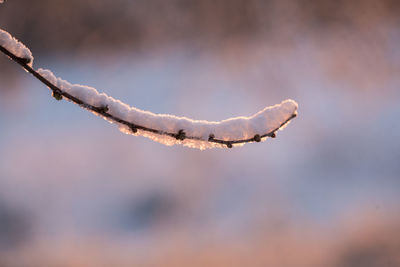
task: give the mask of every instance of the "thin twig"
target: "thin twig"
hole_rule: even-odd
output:
[[[270,137],[274,138],[276,131],[286,124],[292,119],[296,117],[296,113],[294,113],[278,127],[267,133],[262,134],[257,134],[252,138],[236,140],[226,140],[216,139],[212,133],[211,133],[207,141],[199,137],[191,136],[187,136],[182,128],[178,133],[172,133],[150,128],[129,122],[108,113],[108,107],[106,106],[97,107],[89,104],[78,98],[62,90],[45,78],[29,65],[29,60],[18,57],[2,46],[0,44],[0,50],[12,60],[20,65],[37,79],[51,89],[55,98],[61,100],[63,96],[81,107],[96,113],[115,122],[128,126],[134,134],[139,130],[172,137],[182,141],[185,139],[197,140],[225,145],[231,149],[233,144],[238,144],[252,142],[260,142],[261,138]]]

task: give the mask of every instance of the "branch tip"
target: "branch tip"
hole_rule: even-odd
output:
[[[130,125],[130,128],[132,132],[133,133],[137,133],[138,130],[137,129],[133,124],[131,127]]]
[[[179,130],[178,132],[175,136],[176,139],[179,140],[183,141],[186,137],[186,134],[183,129]]]
[[[214,140],[215,136],[214,134],[210,134],[208,140],[209,141],[210,141]]]
[[[99,107],[98,109],[100,113],[107,113],[109,110],[108,105],[104,105],[106,106]]]
[[[19,61],[23,64],[27,64],[31,63],[31,59],[30,58],[26,58],[16,57],[18,58],[18,62]]]
[[[63,98],[63,97],[60,90],[53,90],[52,92],[52,96],[58,101],[62,100]]]

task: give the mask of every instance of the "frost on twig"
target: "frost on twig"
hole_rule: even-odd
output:
[[[50,70],[42,69],[35,70],[32,66],[33,58],[30,50],[6,32],[0,29],[0,50],[20,65],[48,87],[52,92],[53,97],[58,100],[65,99],[79,105],[84,108],[112,123],[116,123],[122,132],[129,134],[145,136],[155,141],[168,145],[180,144],[195,148],[203,149],[215,147],[228,147],[239,146],[249,142],[260,142],[265,140],[269,137],[275,137],[277,131],[283,129],[297,114],[297,103],[292,100],[286,100],[276,105],[264,109],[249,117],[237,117],[217,122],[213,121],[197,120],[165,114],[156,114],[130,106],[103,93],[99,93],[95,88],[71,83],[55,76]]]
[[[0,46],[1,46],[17,57],[21,61],[27,64],[31,67],[32,67],[33,61],[33,57],[31,51],[23,44],[10,35],[9,33],[1,29],[0,30]],[[2,1],[0,0],[0,4]]]

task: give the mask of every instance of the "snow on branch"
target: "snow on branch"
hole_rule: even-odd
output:
[[[58,100],[65,99],[79,105],[84,108],[112,123],[116,123],[121,131],[127,134],[139,135],[147,137],[155,141],[168,145],[181,144],[185,146],[202,149],[217,147],[226,147],[230,148],[252,142],[261,142],[270,137],[274,138],[277,131],[283,129],[297,114],[298,104],[292,100],[286,100],[279,104],[265,108],[252,116],[232,118],[218,122],[213,121],[197,120],[165,114],[156,114],[130,106],[103,93],[99,93],[95,88],[71,83],[55,76],[50,70],[42,69],[35,70],[32,66],[33,62],[32,53],[23,44],[19,42],[8,33],[0,29],[0,51],[22,66],[27,71],[47,86],[52,92],[53,97]]]
[[[0,46],[1,46],[6,49],[11,53],[27,64],[31,67],[32,67],[33,61],[33,57],[31,51],[23,44],[13,37],[7,32],[1,29],[0,30]],[[3,2],[0,0],[0,4],[1,3]]]

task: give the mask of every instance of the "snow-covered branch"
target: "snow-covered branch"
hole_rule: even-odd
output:
[[[28,48],[14,38],[7,32],[0,29],[0,51],[22,66],[28,72],[48,87],[52,92],[53,97],[59,100],[65,99],[79,105],[110,122],[118,124],[120,130],[125,133],[144,136],[161,143],[168,145],[180,144],[195,148],[203,149],[215,147],[228,147],[239,146],[251,142],[260,142],[265,140],[269,137],[275,137],[277,131],[283,129],[297,114],[297,103],[292,100],[286,100],[279,104],[266,108],[251,116],[231,118],[220,122],[197,120],[165,114],[156,114],[130,106],[103,93],[99,93],[95,88],[70,83],[55,76],[50,70],[42,69],[34,70],[33,65],[33,59],[32,54]]]

